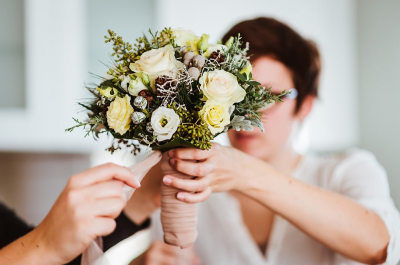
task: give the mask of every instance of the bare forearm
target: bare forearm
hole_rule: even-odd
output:
[[[0,250],[0,264],[12,264],[17,265],[36,264],[51,265],[62,264],[56,262],[55,259],[50,251],[46,250],[44,245],[38,239],[36,235],[36,231],[35,230],[18,239],[9,245]]]
[[[389,237],[385,225],[377,215],[347,197],[312,186],[277,171],[261,161],[255,161],[251,168],[257,169],[242,190],[243,193],[259,201],[309,235],[335,251],[355,260],[367,263],[376,263],[384,260]]]

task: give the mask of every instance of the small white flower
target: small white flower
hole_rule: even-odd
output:
[[[143,90],[148,90],[147,86],[144,83],[142,79],[143,78],[137,77],[135,79],[131,79],[129,83],[128,91],[129,93],[130,94],[134,96],[138,96],[138,93]]]
[[[229,49],[224,45],[220,44],[210,44],[205,54],[203,54],[207,57],[209,57],[214,51],[218,51],[218,50],[222,52],[223,50],[226,51]]]
[[[160,107],[154,111],[151,118],[151,125],[154,131],[154,133],[157,137],[157,140],[160,142],[165,140],[169,140],[176,131],[180,122],[179,116],[177,115],[173,109],[171,109],[164,107]]]
[[[131,80],[131,78],[127,75],[121,75],[120,77],[121,81],[122,79],[121,86],[126,92],[128,88],[128,84]]]
[[[194,34],[191,30],[187,30],[180,28],[175,28],[177,29],[172,29],[172,34],[175,38],[175,44],[177,44],[178,46],[182,46],[191,47],[188,49],[193,50],[197,50],[197,44],[199,40],[199,37]]]

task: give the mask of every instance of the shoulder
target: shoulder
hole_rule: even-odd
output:
[[[341,153],[313,154],[307,156],[308,164],[314,166],[314,174],[318,181],[319,186],[341,193],[348,193],[352,189],[356,188],[358,189],[363,188],[369,190],[374,190],[386,193],[388,193],[389,189],[386,172],[372,153],[366,150],[354,148]]]

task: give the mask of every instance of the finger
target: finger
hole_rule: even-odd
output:
[[[116,227],[116,223],[114,219],[111,218],[99,217],[93,220],[87,228],[93,236],[93,240],[96,237],[102,236],[106,236],[110,234],[114,231]]]
[[[211,188],[212,187],[209,187],[203,191],[199,193],[195,193],[179,192],[177,195],[177,199],[184,202],[190,203],[194,203],[203,202],[210,196],[212,191]]]
[[[214,164],[209,161],[200,162],[188,161],[181,160],[179,159],[174,158],[170,160],[170,162],[171,166],[176,170],[182,173],[192,176],[203,177],[210,173],[214,168]]]
[[[83,192],[86,199],[97,199],[111,197],[115,197],[119,198],[124,199],[126,200],[126,196],[124,192],[123,193],[123,188],[125,184],[123,182],[116,180],[110,180],[103,182],[99,183],[86,187],[83,188]]]
[[[177,249],[177,254],[179,258],[180,261],[185,264],[199,264],[199,259],[195,253],[193,248],[187,248],[183,249]]]
[[[133,173],[138,181],[141,182],[144,177],[148,172],[151,168],[152,168],[160,161],[162,157],[162,153],[160,151],[156,151],[153,153],[148,157],[142,161],[134,165],[129,167],[129,168]]]
[[[132,172],[128,168],[124,167],[111,163],[107,163],[99,166],[94,167],[76,175],[72,177],[69,182],[69,185],[74,188],[76,187],[80,187],[92,185],[92,184],[109,180],[116,179],[122,181],[128,185],[134,188],[139,188],[140,184],[135,178]]]
[[[88,213],[92,214],[97,217],[107,217],[112,218],[114,219],[118,217],[124,208],[126,204],[126,201],[119,198],[113,197],[109,197],[111,198],[105,198],[93,201],[90,205],[90,209],[87,209]]]
[[[163,183],[168,186],[170,186],[189,192],[199,192],[203,191],[208,187],[209,187],[211,182],[209,177],[206,177],[194,179],[183,179],[174,177],[170,175],[166,175],[163,179]]]
[[[210,158],[212,155],[212,150],[202,150],[194,148],[176,148],[178,149],[173,149],[168,152],[169,156],[172,158],[176,158],[186,160],[204,160]]]

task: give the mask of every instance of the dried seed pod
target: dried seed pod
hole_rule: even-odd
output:
[[[139,124],[143,122],[146,118],[146,115],[144,113],[140,112],[134,112],[131,117],[133,123],[135,124]]]
[[[142,110],[146,108],[148,102],[147,102],[146,98],[142,96],[139,96],[134,99],[134,106]]]
[[[197,56],[194,56],[192,60],[193,66],[198,68],[199,70],[204,66],[205,62],[205,57],[204,57],[200,55],[195,55]]]
[[[169,90],[175,87],[176,85],[176,81],[172,78],[168,76],[162,75],[160,76],[158,76],[155,81],[155,85],[157,93],[161,92],[159,91],[162,90]]]
[[[192,57],[195,57],[195,53],[191,51],[187,52],[184,56],[184,61],[190,61],[194,58]]]
[[[138,96],[142,96],[143,97],[147,100],[148,104],[151,104],[154,99],[152,93],[148,90],[143,90],[139,92],[138,95]]]
[[[199,69],[195,67],[192,67],[188,69],[188,72],[190,76],[194,79],[197,79],[199,77],[200,73]]]
[[[220,50],[218,50],[213,52],[212,52],[209,58],[209,60],[213,62],[217,62],[219,64],[225,61],[225,57],[223,55]]]

